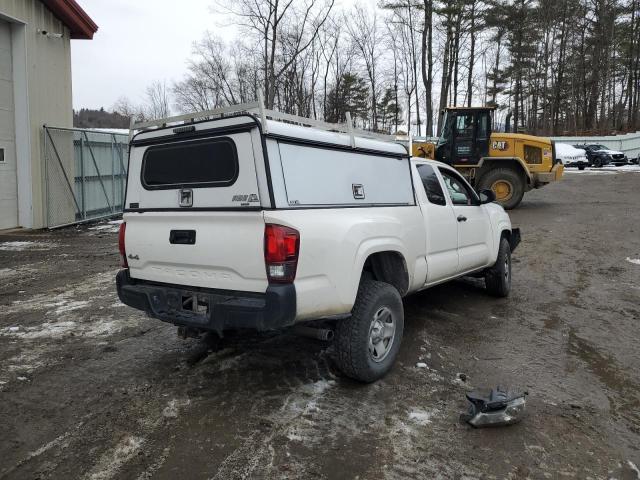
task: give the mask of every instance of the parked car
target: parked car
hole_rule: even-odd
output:
[[[180,326],[184,335],[247,329],[276,330],[305,323],[310,327],[334,328],[335,361],[347,376],[368,383],[382,377],[391,367],[399,351],[404,328],[403,296],[467,275],[483,276],[490,295],[506,297],[511,289],[511,254],[521,238],[491,190],[476,193],[456,170],[440,162],[411,158],[400,144],[271,120],[277,113],[264,111],[258,116],[246,113],[184,125],[145,130],[134,136],[131,143],[125,207],[119,239],[123,268],[117,275],[117,289],[121,301],[160,320]]]
[[[574,147],[585,150],[588,159],[591,165],[598,168],[609,164],[613,164],[617,166],[629,164],[628,159],[623,152],[612,150],[605,146],[600,144],[586,144],[582,145],[574,145]]]
[[[556,143],[555,146],[555,151],[556,157],[560,159],[565,167],[576,167],[580,170],[584,170],[590,164],[584,149],[576,148],[568,144]]]

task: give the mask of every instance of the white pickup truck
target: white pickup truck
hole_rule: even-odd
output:
[[[276,330],[308,322],[333,326],[336,365],[348,376],[368,383],[381,377],[391,368],[400,348],[404,322],[402,296],[466,275],[484,276],[488,293],[507,297],[511,284],[511,253],[521,238],[502,207],[493,202],[492,191],[475,192],[458,172],[442,163],[409,157],[402,144],[362,137],[350,128],[344,133],[295,124],[289,115],[286,122],[274,120],[275,113],[261,109],[259,114],[237,113],[210,120],[143,130],[131,140],[125,210],[118,243],[124,268],[116,276],[120,300],[157,318],[197,333],[247,329]]]

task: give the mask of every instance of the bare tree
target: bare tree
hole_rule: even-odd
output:
[[[373,130],[378,130],[378,125],[377,105],[379,100],[378,71],[378,66],[382,59],[380,48],[382,39],[382,35],[378,28],[377,14],[375,10],[372,15],[360,4],[356,4],[353,9],[353,15],[351,15],[351,20],[346,22],[348,31],[355,48],[364,64],[366,75],[369,81],[371,92],[372,126]]]
[[[140,105],[136,105],[128,98],[124,96],[120,96],[112,108],[112,111],[131,119],[132,117],[135,121],[139,122],[147,120],[147,119],[142,107]]]
[[[320,29],[324,24],[333,8],[335,0],[303,0],[299,1],[289,0],[269,0],[261,2],[253,0],[222,0],[216,5],[220,9],[236,18],[237,23],[245,32],[253,37],[260,49],[262,57],[262,66],[267,108],[273,108],[275,100],[278,83],[300,54],[310,47],[317,36]],[[284,36],[288,37],[288,43],[293,46],[287,58],[279,58],[279,48]]]
[[[145,102],[144,109],[147,117],[151,119],[167,118],[171,113],[169,91],[165,82],[156,81],[146,88]]]
[[[425,89],[426,105],[426,135],[429,136],[433,135],[433,101],[432,97],[433,83],[433,69],[434,65],[433,52],[433,0],[423,0],[423,10],[424,16],[422,34],[422,76]]]

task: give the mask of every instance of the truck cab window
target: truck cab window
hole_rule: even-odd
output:
[[[468,185],[454,173],[442,168],[441,167],[440,172],[442,174],[445,185],[448,191],[453,204],[455,205],[470,206],[475,204],[475,196]]]
[[[425,164],[420,164],[416,166],[419,173],[429,202],[438,205],[446,205],[446,200],[439,180],[432,166]]]

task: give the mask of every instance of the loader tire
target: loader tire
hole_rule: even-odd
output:
[[[511,168],[498,168],[489,171],[483,175],[478,183],[478,190],[487,189],[493,190],[496,196],[496,201],[507,210],[512,209],[518,206],[522,200],[525,190],[525,186],[523,176],[518,172]]]

